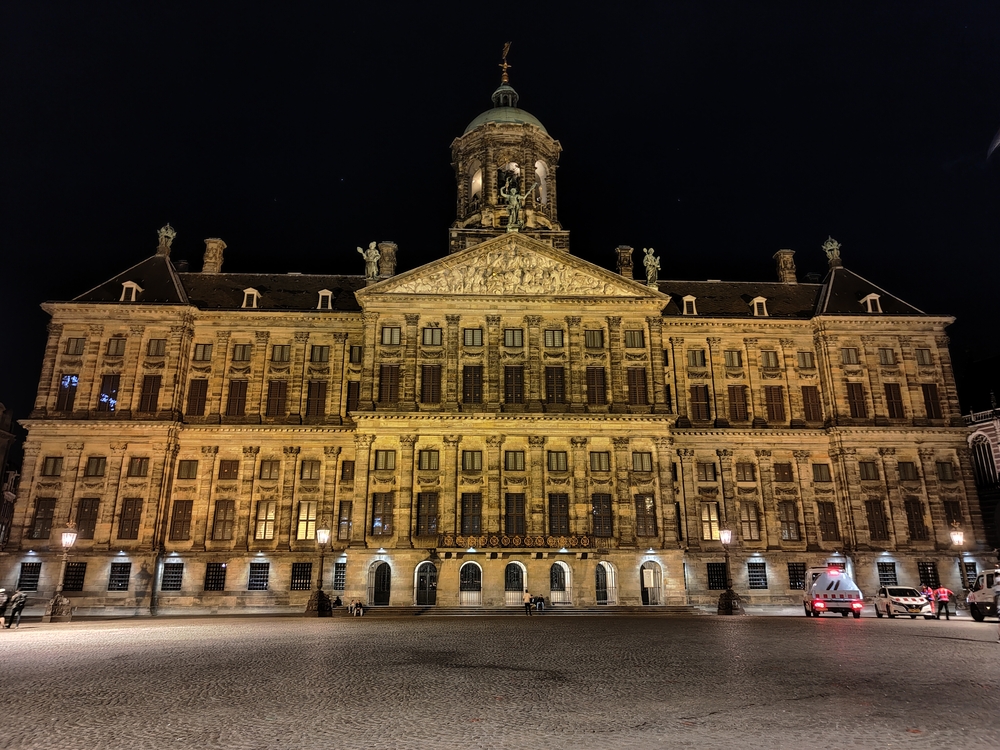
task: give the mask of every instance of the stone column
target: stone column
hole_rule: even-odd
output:
[[[546,442],[546,437],[538,435],[529,435],[528,440],[530,454],[527,458],[528,464],[528,482],[525,488],[525,496],[526,506],[535,504],[539,502],[544,503],[546,491],[546,484],[545,480],[547,463],[544,447]]]
[[[414,497],[413,489],[415,465],[414,460],[414,446],[418,439],[418,435],[403,435],[399,438],[401,447],[400,456],[400,462],[397,466],[397,470],[400,481],[395,508],[395,534],[398,547],[403,548],[412,546],[411,537],[413,533],[414,521]]]
[[[366,546],[366,541],[368,526],[370,496],[369,489],[369,479],[371,463],[371,446],[374,440],[374,435],[368,434],[355,434],[355,473],[350,546]]]
[[[362,315],[364,322],[364,345],[359,404],[359,409],[370,411],[375,410],[374,395],[374,390],[376,359],[376,348],[378,340],[378,326],[379,314],[366,312]]]
[[[337,424],[343,424],[345,416],[345,385],[346,345],[348,334],[344,332],[335,332],[333,336],[335,344],[332,348],[332,355],[330,364],[331,370],[330,407],[329,414]],[[331,538],[336,538],[333,532]]]
[[[124,442],[111,443],[112,454],[107,461],[106,468],[108,502],[102,503],[103,507],[101,519],[104,525],[104,533],[103,538],[99,539],[95,530],[95,548],[98,544],[102,545],[102,549],[110,549],[110,538],[116,534],[114,526],[118,516],[118,504],[124,475],[122,470],[128,443]]]
[[[686,448],[681,448],[676,451],[679,461],[679,483],[681,490],[685,516],[684,522],[687,539],[687,547],[698,552],[702,547],[701,532],[700,503],[695,482],[695,450]]]
[[[541,373],[543,353],[540,328],[542,317],[535,315],[529,315],[524,318],[528,331],[528,343],[526,367],[527,371],[527,411],[534,412],[539,412],[543,410],[542,401]]]
[[[81,411],[94,411],[97,406],[97,397],[100,387],[99,362],[104,342],[103,338],[104,325],[89,325],[88,330],[88,337],[82,362],[77,393],[74,406],[74,412]]]
[[[257,422],[260,418],[265,412],[265,406],[263,402],[266,392],[264,387],[266,364],[268,360],[267,354],[270,331],[263,331],[257,330],[255,334],[255,343],[253,351],[246,403],[246,413],[248,417],[255,417]]]
[[[963,446],[956,449],[959,466],[957,475],[964,490],[959,498],[962,504],[964,519],[969,519],[965,522],[971,525],[973,532],[972,539],[965,542],[965,548],[969,550],[974,544],[985,545],[985,531],[983,527],[982,515],[978,508],[974,512],[970,506],[970,498],[978,498],[975,486],[971,451],[969,447]]]
[[[493,435],[486,439],[487,448],[486,452],[484,477],[485,483],[485,495],[483,499],[483,534],[504,532],[501,522],[504,511],[502,494],[503,490],[501,472],[501,450],[506,437],[502,435]],[[526,496],[526,510],[530,498]]]
[[[684,337],[669,337],[671,352],[672,369],[674,376],[674,411],[679,416],[675,424],[679,427],[690,427],[691,423],[688,414],[688,399],[686,379],[686,361],[682,361],[684,357]]]
[[[235,526],[233,536],[234,541],[244,539],[243,549],[249,549],[249,540],[252,535],[251,531],[254,521],[254,495],[255,479],[257,471],[257,459],[260,450],[260,446],[243,446],[243,455],[240,467],[240,491],[236,499],[235,518]]]
[[[803,520],[804,524],[803,537],[807,545],[807,550],[817,550],[821,548],[820,543],[821,539],[818,526],[816,510],[816,502],[812,488],[811,459],[811,450],[793,450],[793,456],[797,465],[796,472],[799,482],[799,491],[802,501]]]
[[[583,355],[584,349],[584,333],[581,327],[581,316],[566,316],[567,330],[569,343],[567,368],[569,381],[568,386],[568,399],[571,412],[584,412],[586,408],[586,386],[585,382],[586,366]]]
[[[898,462],[895,456],[895,448],[889,447],[880,447],[878,450],[880,458],[879,462],[879,469],[885,489],[889,515],[888,522],[891,532],[891,537],[897,550],[903,544],[909,541],[909,534],[908,521],[905,511],[904,500],[901,496],[899,484]]]
[[[290,354],[288,391],[286,405],[289,421],[300,424],[305,413],[306,409],[308,348],[310,334],[307,330],[294,333],[294,343],[291,347]]]
[[[664,548],[668,542],[679,543],[677,531],[678,527],[678,520],[676,511],[674,485],[672,473],[673,461],[673,438],[667,437],[657,437],[653,439],[656,446],[654,458],[654,465],[657,469],[655,477],[656,485],[656,495],[659,507],[659,539]]]
[[[735,537],[743,542],[740,526],[740,520],[735,497],[735,484],[732,465],[733,451],[729,449],[717,449],[715,453],[718,457],[720,468],[721,500],[722,514],[728,527],[733,530]]]
[[[780,342],[781,350],[779,356],[781,356],[783,365],[782,369],[783,381],[785,385],[787,410],[786,419],[791,426],[805,426],[804,419],[804,405],[801,390],[801,384],[797,381],[799,387],[792,386],[790,374],[796,372],[797,360],[797,349],[795,339],[782,338]]]
[[[777,499],[774,492],[772,458],[770,449],[756,449],[755,454],[758,460],[758,470],[762,501],[762,514],[764,519],[768,549],[781,549],[780,519],[777,510]]]
[[[666,395],[665,370],[663,360],[664,343],[663,338],[663,322],[661,317],[652,316],[647,318],[650,335],[650,363],[652,386],[652,401],[654,413],[669,413]]]
[[[609,353],[611,384],[611,402],[610,411],[620,413],[628,410],[628,403],[625,391],[624,372],[624,350],[620,316],[607,316],[609,339]]]
[[[321,528],[324,523],[331,531],[331,542],[337,539],[339,512],[337,501],[337,483],[339,476],[339,457],[342,450],[340,446],[324,446],[323,484],[317,512],[317,528]]]
[[[59,383],[55,376],[55,366],[63,329],[63,324],[49,322],[48,327],[48,339],[46,345],[39,382],[39,388],[37,392],[34,407],[34,411],[51,411],[55,406],[55,399],[51,398],[51,394],[57,394],[59,389]],[[79,410],[82,404],[74,403],[74,411]]]
[[[20,543],[30,532],[27,526],[31,517],[30,512],[34,503],[34,499],[32,495],[33,480],[38,474],[37,465],[40,452],[40,444],[29,440],[22,447],[23,457],[21,472],[21,480],[18,486],[17,497],[14,507],[8,544],[19,549],[23,549]],[[28,539],[28,543],[32,545],[32,540]]]
[[[614,452],[614,466],[615,478],[613,498],[613,513],[614,519],[613,533],[619,537],[622,545],[631,546],[635,543],[633,514],[628,511],[631,504],[632,480],[630,445],[630,439],[626,437],[613,437],[612,441]]]

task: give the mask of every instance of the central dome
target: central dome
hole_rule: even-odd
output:
[[[503,82],[491,96],[495,107],[477,116],[466,128],[463,134],[467,134],[482,125],[488,123],[525,124],[530,124],[539,128],[542,132],[547,134],[547,130],[535,116],[516,106],[518,101],[518,94],[508,83]]]

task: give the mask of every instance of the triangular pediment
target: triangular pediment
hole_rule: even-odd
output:
[[[669,300],[668,296],[639,282],[634,281],[523,235],[512,233],[488,241],[373,285],[357,292],[358,299],[376,295],[439,295],[485,297],[613,298]]]

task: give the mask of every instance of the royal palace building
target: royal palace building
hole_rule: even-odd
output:
[[[170,259],[174,231],[164,226],[156,253],[75,299],[44,304],[51,321],[35,408],[23,424],[29,432],[10,534],[0,556],[0,584],[51,598],[60,580],[77,613],[302,612],[316,589],[379,607],[519,607],[525,589],[559,607],[713,605],[727,584],[727,551],[733,587],[746,604],[799,603],[808,566],[845,564],[866,593],[881,585],[940,581],[959,591],[959,558],[967,574],[988,560],[965,426],[959,408],[945,332],[953,318],[925,313],[847,269],[834,239],[824,244],[829,270],[823,280],[798,281],[792,250],[776,251],[776,280],[756,282],[662,280],[652,250],[634,261],[630,247],[608,248],[609,270],[574,256],[557,212],[560,145],[519,103],[505,75],[492,103],[451,145],[458,192],[456,217],[440,259],[397,275],[394,243],[351,249],[337,263],[365,273],[322,275],[223,272],[224,241],[207,239],[200,273]],[[79,536],[64,561],[60,533],[71,522]],[[951,541],[955,529],[965,532],[962,548]],[[725,550],[721,530],[733,532]]]

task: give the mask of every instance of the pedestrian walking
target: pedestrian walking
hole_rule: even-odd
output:
[[[10,613],[5,626],[9,630],[12,624],[13,622],[15,630],[19,628],[19,624],[23,610],[26,604],[27,598],[26,594],[18,588],[9,601]]]
[[[942,584],[939,588],[934,591],[935,599],[937,603],[936,619],[940,619],[941,613],[945,613],[946,621],[950,620],[949,605],[949,598],[955,594]]]
[[[532,601],[532,597],[529,592],[525,590],[522,600],[524,605],[526,615],[531,617]]]
[[[4,588],[0,588],[0,627],[5,627],[5,615],[8,604],[10,600]]]
[[[936,613],[934,589],[927,585],[924,585],[921,589],[921,594],[924,596],[931,607],[931,611],[932,615]]]

